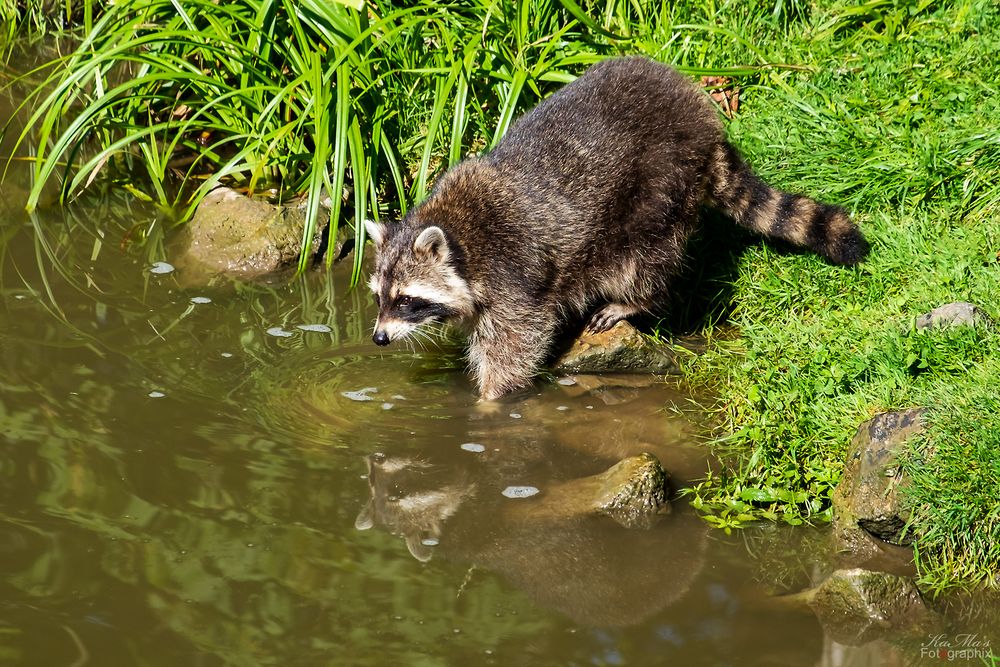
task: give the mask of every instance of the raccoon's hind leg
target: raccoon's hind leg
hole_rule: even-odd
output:
[[[595,333],[603,332],[629,317],[646,312],[652,312],[665,303],[672,277],[681,263],[682,251],[690,228],[683,224],[674,224],[668,232],[655,237],[650,234],[643,253],[635,253],[629,258],[614,263],[614,269],[598,278],[599,290],[594,296],[595,300],[607,302],[592,314],[586,328]]]
[[[527,386],[538,371],[551,345],[557,323],[556,317],[548,313],[535,313],[530,317],[513,322],[495,318],[488,313],[483,313],[470,339],[468,356],[481,398],[485,400],[495,400],[512,391]]]

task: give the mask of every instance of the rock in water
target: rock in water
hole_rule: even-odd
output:
[[[886,636],[917,636],[933,625],[937,615],[926,607],[919,591],[910,578],[860,569],[836,570],[826,580],[811,592],[809,603],[826,630],[836,642],[849,645],[861,645]]]
[[[646,453],[624,459],[600,475],[602,483],[595,499],[595,506],[598,512],[608,516],[627,528],[646,528],[652,525],[657,516],[667,513],[670,509],[668,498],[669,482],[668,476],[655,456]]]
[[[626,528],[648,528],[654,525],[660,516],[669,512],[669,477],[655,456],[645,453],[623,459],[605,471],[596,475],[571,480],[547,487],[537,498],[539,502],[526,506],[518,516],[520,521],[530,516],[534,520],[562,520],[579,517],[599,515],[608,516]]]
[[[305,204],[297,204],[280,206],[253,199],[229,188],[216,188],[203,199],[184,232],[183,250],[177,261],[182,270],[196,277],[185,282],[205,282],[216,274],[242,279],[258,279],[296,264],[302,249],[302,237],[305,221]],[[319,250],[323,233],[329,221],[329,211],[321,207],[319,220],[312,241],[312,252]]]
[[[637,371],[671,374],[678,374],[680,370],[675,357],[669,349],[661,345],[657,345],[623,320],[607,331],[600,333],[584,332],[574,343],[570,349],[555,362],[552,370],[558,374],[591,373]]]
[[[897,545],[909,545],[912,541],[909,536],[902,536],[901,532],[909,515],[902,503],[899,489],[908,483],[897,462],[906,440],[924,429],[923,419],[926,409],[913,408],[877,415],[860,426],[850,446],[842,477],[832,496],[834,532],[836,539],[848,550],[863,558],[871,556],[877,548],[869,536]]]

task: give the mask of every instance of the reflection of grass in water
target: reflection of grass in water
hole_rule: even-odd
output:
[[[204,288],[182,288],[173,274],[154,276],[147,269],[153,262],[167,259],[162,231],[153,208],[137,203],[128,193],[112,189],[100,196],[91,193],[66,208],[35,212],[26,217],[31,233],[15,218],[0,228],[4,236],[0,254],[5,269],[0,276],[0,290],[9,296],[8,308],[31,308],[20,327],[38,345],[58,347],[87,347],[98,357],[129,355],[134,374],[151,388],[166,389],[169,393],[231,401],[236,408],[242,390],[264,379],[286,351],[306,353],[308,345],[318,352],[333,351],[347,342],[366,339],[368,326],[363,314],[370,298],[364,290],[348,290],[346,267],[334,269],[333,276],[312,272],[287,285],[240,284],[223,281]],[[222,352],[235,353],[229,372],[220,375],[207,371]],[[264,332],[275,325],[296,331],[292,341],[277,341]],[[307,333],[295,328],[298,324],[322,324],[330,327],[330,333]],[[192,304],[189,297],[207,295],[213,299],[210,304]],[[240,368],[250,373],[233,384],[233,374]],[[22,335],[7,331],[10,341]],[[47,312],[47,317],[36,314],[40,307]]]

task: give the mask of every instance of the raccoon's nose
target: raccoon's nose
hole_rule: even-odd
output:
[[[375,332],[372,338],[373,342],[377,345],[381,346],[385,346],[389,344],[390,340],[388,334],[384,331],[379,330]]]

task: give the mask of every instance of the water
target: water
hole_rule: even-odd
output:
[[[798,591],[823,572],[824,531],[764,526],[730,536],[711,530],[681,503],[651,530],[628,529],[580,512],[580,481],[641,450],[656,453],[678,485],[702,475],[709,465],[701,416],[668,406],[687,406],[689,397],[667,384],[605,386],[591,377],[575,383],[546,382],[496,407],[478,404],[454,346],[413,351],[399,345],[383,351],[368,340],[375,309],[365,290],[349,290],[347,265],[278,285],[185,286],[183,274],[162,271],[171,258],[156,233],[145,244],[131,243],[153,220],[152,214],[112,194],[31,219],[18,212],[13,187],[2,222],[0,429],[0,664],[53,665],[509,665],[848,665],[917,659],[920,642],[845,647],[833,642],[810,611],[773,594]]]

